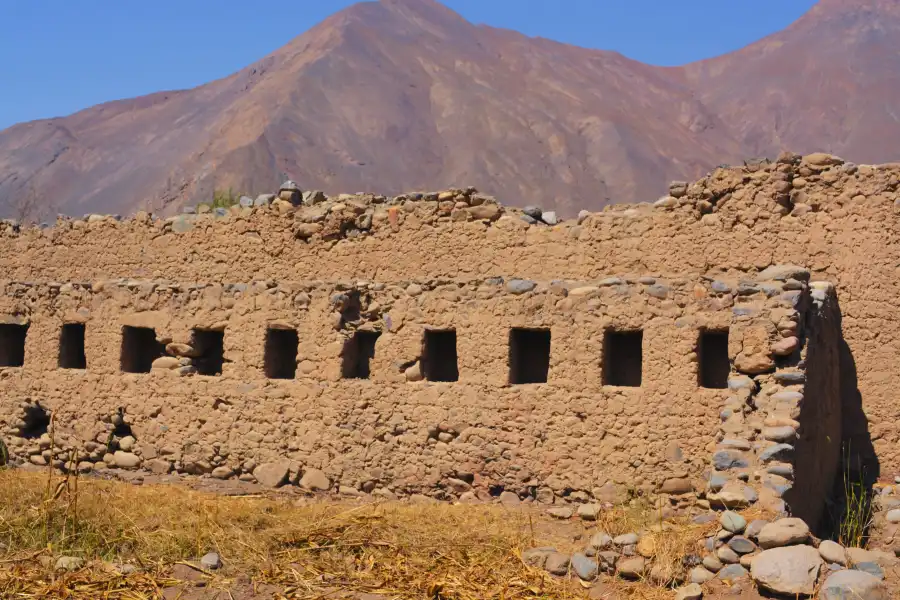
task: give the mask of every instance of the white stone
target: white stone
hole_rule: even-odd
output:
[[[775,593],[793,596],[798,595],[812,595],[815,591],[816,582],[822,565],[822,560],[817,550],[811,546],[800,545],[775,548],[763,551],[752,560],[750,572],[752,578],[760,587]]]
[[[676,592],[675,600],[698,600],[703,597],[703,591],[699,584],[695,583],[691,583],[678,589]]]
[[[762,548],[766,549],[802,543],[806,542],[809,538],[810,531],[808,526],[802,519],[796,518],[784,518],[764,526],[760,532],[757,541]]]
[[[221,560],[218,554],[213,552],[210,552],[203,556],[200,561],[201,566],[205,569],[212,570],[216,570],[222,566]]]
[[[843,546],[831,540],[825,540],[820,543],[818,550],[824,561],[830,564],[835,563],[845,567],[847,563],[847,555]]]
[[[140,465],[141,461],[140,457],[130,452],[116,451],[113,455],[113,461],[116,466],[121,468],[130,469],[136,468]]]

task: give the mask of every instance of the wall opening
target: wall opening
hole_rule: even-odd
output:
[[[551,333],[549,329],[529,329],[515,328],[510,330],[509,339],[509,384],[547,383],[548,378],[551,344]]]
[[[86,369],[85,342],[85,325],[77,323],[69,323],[62,326],[60,334],[59,345],[58,367],[65,369]]]
[[[376,343],[381,333],[376,331],[356,331],[351,338],[345,341],[342,354],[342,374],[343,378],[360,379],[368,379],[370,375],[370,360],[374,358]]]
[[[122,330],[122,340],[120,362],[120,371],[132,373],[150,373],[153,361],[164,355],[165,347],[157,341],[155,330],[151,328],[124,326]]]
[[[23,412],[22,420],[23,424],[20,428],[20,436],[26,439],[37,439],[48,432],[50,423],[50,415],[46,409],[37,402],[27,405]]]
[[[728,330],[700,330],[697,351],[698,357],[700,386],[705,388],[718,389],[727,389],[727,383],[731,368],[728,352]]]
[[[426,380],[441,382],[455,382],[459,379],[457,348],[457,336],[455,330],[426,330],[424,334],[422,362],[423,368],[423,374]]]
[[[8,324],[0,324],[0,367],[20,367],[24,365],[25,347],[25,341],[28,328],[28,325]]]
[[[111,421],[113,428],[112,432],[113,436],[121,438],[129,436],[136,437],[130,425],[125,418],[125,408],[119,407],[113,415]]]
[[[299,339],[297,331],[289,329],[279,329],[269,328],[266,333],[264,352],[264,369],[266,377],[273,379],[294,379],[296,374]]]
[[[199,375],[213,376],[221,375],[224,362],[224,331],[200,329],[193,329],[191,345],[198,356],[192,359],[192,363]]]
[[[607,330],[604,335],[603,352],[603,385],[629,387],[640,387],[642,380],[642,348],[643,334],[641,330],[631,331]]]

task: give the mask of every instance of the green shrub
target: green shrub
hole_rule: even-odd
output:
[[[213,199],[210,205],[211,208],[227,208],[239,204],[240,195],[233,192],[232,187],[227,190],[215,190],[213,193]]]

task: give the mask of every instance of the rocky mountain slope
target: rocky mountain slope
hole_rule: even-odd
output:
[[[900,29],[900,4],[891,0],[825,0],[787,29],[735,53],[678,68],[652,67],[611,52],[583,49],[468,22],[434,0],[384,0],[356,5],[335,15],[271,55],[229,77],[191,90],[168,92],[100,105],[66,117],[20,124],[0,132],[0,203],[10,215],[37,204],[44,213],[129,212],[144,208],[173,213],[180,205],[210,199],[216,189],[252,194],[271,191],[285,178],[331,193],[370,190],[388,194],[471,184],[511,205],[535,203],[571,216],[581,208],[595,209],[612,202],[656,200],[668,180],[696,177],[715,165],[760,155],[774,157],[780,149],[832,151],[850,160],[886,162],[900,156],[900,54],[892,43]]]

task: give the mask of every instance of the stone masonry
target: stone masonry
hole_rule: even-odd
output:
[[[43,464],[71,460],[79,469],[138,468],[327,488],[454,497],[468,492],[614,500],[630,492],[699,493],[720,506],[737,507],[760,500],[816,521],[822,505],[806,503],[812,493],[825,495],[837,470],[842,446],[852,440],[862,462],[896,465],[900,432],[890,381],[896,377],[892,282],[900,254],[896,211],[900,165],[854,166],[831,155],[783,155],[778,160],[718,169],[699,182],[672,184],[670,195],[652,204],[618,207],[563,222],[532,207],[518,212],[470,189],[388,198],[363,194],[330,198],[292,186],[229,209],[203,209],[161,221],[143,213],[128,220],[96,214],[43,227],[0,226],[0,316],[0,432],[14,460]]]

